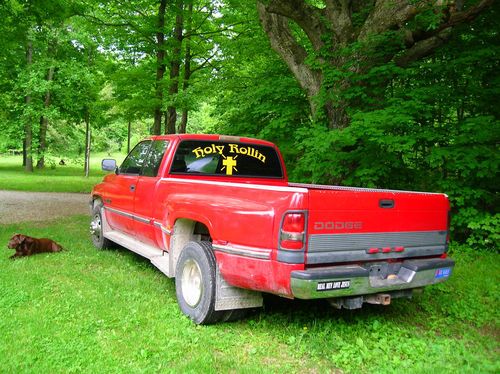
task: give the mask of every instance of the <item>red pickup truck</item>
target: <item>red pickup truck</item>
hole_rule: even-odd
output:
[[[413,290],[444,281],[451,275],[454,263],[447,255],[449,215],[449,202],[445,194],[299,184],[289,183],[281,154],[274,144],[257,139],[212,135],[169,135],[151,137],[139,143],[129,154],[118,169],[114,160],[103,160],[103,169],[114,172],[104,177],[103,182],[95,186],[91,195],[92,220],[90,225],[93,243],[98,248],[104,248],[116,243],[147,258],[168,277],[175,277],[177,300],[182,311],[196,323],[203,324],[239,318],[247,309],[262,306],[262,291],[289,298],[310,299],[324,298],[337,308],[356,309],[367,303],[388,305],[392,298],[411,297]]]

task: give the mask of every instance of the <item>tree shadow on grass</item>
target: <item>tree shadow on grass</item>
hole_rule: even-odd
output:
[[[261,318],[267,316],[272,319],[276,318],[281,319],[287,319],[297,323],[306,325],[310,324],[312,319],[318,322],[327,322],[333,320],[341,320],[345,323],[350,324],[356,324],[376,320],[388,320],[407,321],[416,317],[419,312],[419,301],[418,297],[411,300],[405,299],[395,299],[387,306],[367,304],[363,304],[362,308],[350,310],[348,309],[338,309],[329,304],[326,299],[306,300],[293,299],[292,300],[273,295],[264,294],[264,306],[262,310],[256,313],[262,313]]]

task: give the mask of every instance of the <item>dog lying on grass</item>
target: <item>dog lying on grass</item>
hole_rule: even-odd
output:
[[[41,239],[31,237],[21,234],[15,234],[10,240],[8,244],[8,248],[16,250],[15,254],[9,257],[12,259],[19,257],[25,256],[29,256],[34,254],[46,252],[59,252],[63,250],[62,246],[50,239],[44,238],[39,238]]]

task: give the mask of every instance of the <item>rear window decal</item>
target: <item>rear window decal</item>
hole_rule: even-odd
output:
[[[234,171],[238,171],[236,167],[237,163],[236,158],[239,156],[231,157],[226,157],[222,154],[223,159],[224,158],[223,163],[222,161],[223,166],[221,169],[221,171],[226,171],[226,175],[232,175],[233,173],[233,169],[234,167]]]
[[[249,146],[241,146],[237,144],[226,144],[229,148],[226,153],[226,155],[224,155],[226,149],[226,145],[218,145],[212,143],[211,145],[204,147],[198,147],[192,150],[196,158],[203,158],[209,155],[214,154],[219,154],[226,158],[228,154],[244,155],[255,158],[263,163],[267,162],[266,161],[266,156],[253,147]],[[235,159],[236,157],[232,158]]]
[[[203,158],[209,155],[219,153],[217,154],[223,155],[223,150],[224,152],[225,145],[221,145],[211,144],[212,145],[201,148],[203,147],[197,147],[197,148],[192,150],[192,151],[195,155],[196,158]]]
[[[256,144],[216,141],[190,140],[183,140],[179,145],[174,156],[174,160],[171,166],[170,172],[176,174],[201,174],[217,176],[250,177],[283,178],[283,175],[279,155],[276,150],[272,146]]]

